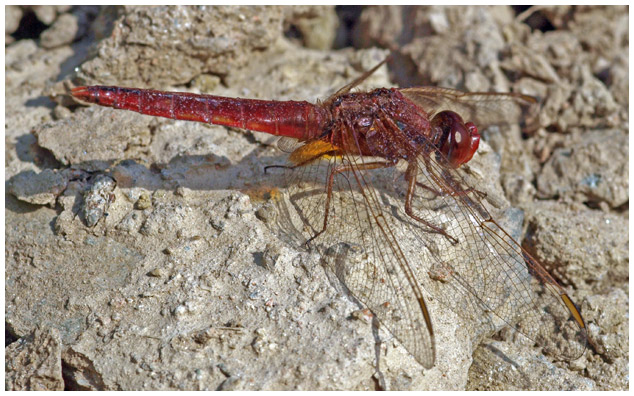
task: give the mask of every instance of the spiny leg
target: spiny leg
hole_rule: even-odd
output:
[[[412,200],[414,196],[417,183],[416,181],[417,177],[418,168],[416,160],[408,163],[408,166],[405,175],[406,180],[408,184],[407,194],[406,192],[405,213],[415,220],[423,224],[433,230],[432,232],[444,235],[454,245],[458,243],[457,239],[449,235],[446,231],[439,227],[414,214],[412,206]]]
[[[408,162],[408,167],[405,174],[405,178],[408,184],[405,206],[405,211],[408,216],[430,228],[430,232],[442,234],[449,239],[452,244],[457,244],[458,240],[454,238],[441,228],[414,214],[412,207],[412,201],[415,194],[416,181],[418,168],[415,158],[410,162]],[[379,113],[379,118],[375,122],[383,131],[386,136],[395,135],[394,140],[399,140],[403,141],[405,138],[401,129],[387,113],[381,109]]]
[[[408,167],[405,174],[405,178],[408,184],[408,188],[406,194],[405,211],[408,216],[430,228],[432,233],[438,233],[445,236],[453,244],[457,244],[458,240],[447,233],[446,231],[439,227],[414,214],[412,206],[412,201],[415,194],[416,183],[418,169],[417,162],[415,158],[410,162],[408,162]],[[386,112],[381,109],[377,123],[383,130],[384,134],[400,134],[396,136],[397,140],[401,140],[405,138],[402,134],[402,130]]]

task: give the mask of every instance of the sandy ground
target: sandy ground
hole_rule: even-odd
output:
[[[331,7],[164,7],[152,8],[36,7],[30,9],[6,6],[5,123],[5,255],[6,389],[168,390],[173,389],[499,390],[503,389],[582,390],[628,389],[629,329],[628,178],[628,9],[620,7],[561,7],[534,9],[519,15],[508,7],[383,7],[335,10]],[[437,356],[434,368],[424,369],[389,333],[372,321],[372,314],[349,297],[323,267],[318,254],[289,245],[270,231],[270,219],[280,215],[267,204],[271,190],[263,177],[263,166],[284,163],[285,154],[276,149],[271,136],[228,128],[149,117],[130,112],[78,105],[65,95],[64,82],[120,85],[266,99],[314,101],[324,99],[384,58],[394,48],[393,59],[359,88],[419,85],[437,85],[472,91],[518,91],[541,98],[539,129],[523,134],[518,126],[487,128],[480,150],[468,168],[482,190],[503,197],[505,215],[497,217],[560,282],[580,307],[593,343],[579,360],[566,361],[544,354],[533,342],[507,328],[483,339],[463,319],[430,298],[429,306],[436,333]],[[19,21],[41,28],[35,38],[24,38]]]

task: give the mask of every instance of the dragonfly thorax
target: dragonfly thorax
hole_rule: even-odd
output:
[[[342,95],[333,102],[331,107],[332,119],[336,121],[332,131],[331,143],[342,148],[342,151],[349,154],[379,157],[392,161],[399,159],[413,158],[431,149],[430,136],[431,127],[428,116],[405,98],[397,90],[381,88],[368,93],[351,93]]]

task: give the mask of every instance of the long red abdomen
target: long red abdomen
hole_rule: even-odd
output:
[[[130,110],[144,114],[182,120],[195,121],[240,128],[304,140],[308,140],[318,136],[329,118],[327,109],[305,101],[272,101],[223,97],[218,96],[128,88],[109,86],[85,86],[72,88],[72,95],[80,100],[114,108]]]

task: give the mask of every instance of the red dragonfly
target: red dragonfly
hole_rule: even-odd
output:
[[[425,368],[433,367],[435,358],[434,330],[422,289],[469,321],[492,330],[508,324],[558,357],[574,359],[584,354],[587,338],[586,326],[579,311],[561,286],[492,217],[481,200],[487,195],[470,187],[457,169],[472,158],[478,147],[480,137],[475,122],[482,127],[490,124],[515,122],[528,116],[521,110],[536,109],[534,98],[516,93],[469,93],[434,87],[377,89],[370,92],[352,92],[352,89],[380,67],[384,61],[320,103],[257,100],[108,86],[83,86],[72,89],[72,95],[83,101],[149,115],[236,127],[282,136],[278,146],[289,153],[290,165],[267,168],[283,168],[283,198],[278,199],[281,232],[297,244],[314,247],[319,251],[325,264],[354,297],[371,309],[378,319]]]

